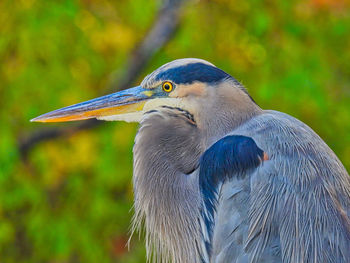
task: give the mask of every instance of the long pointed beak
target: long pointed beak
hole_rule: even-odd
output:
[[[42,115],[31,120],[33,122],[59,122],[83,120],[93,118],[100,118],[107,116],[131,113],[142,111],[144,105],[147,99],[149,99],[152,95],[152,91],[143,89],[140,85],[136,87],[94,99],[56,110]]]

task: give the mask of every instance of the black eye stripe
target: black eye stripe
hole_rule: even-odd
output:
[[[217,82],[221,80],[229,78],[234,79],[234,78],[225,72],[220,69],[213,66],[202,63],[191,63],[186,65],[168,69],[158,74],[155,79],[158,80],[164,80],[169,79],[178,84],[190,84],[195,81],[210,83]]]

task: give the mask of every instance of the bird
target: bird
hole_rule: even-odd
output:
[[[74,121],[95,118],[99,120],[137,122],[139,126],[133,146],[133,169],[134,215],[132,221],[132,230],[144,232],[147,261],[154,262],[197,263],[237,263],[256,262],[311,263],[330,262],[335,263],[350,262],[350,177],[340,160],[321,138],[307,125],[286,113],[262,109],[249,94],[246,88],[232,76],[206,60],[192,58],[176,59],[163,65],[144,78],[138,86],[50,112],[30,120],[36,122],[51,122]]]

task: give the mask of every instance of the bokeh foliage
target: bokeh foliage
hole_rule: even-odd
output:
[[[0,5],[0,190],[0,262],[144,262],[144,251],[142,242],[132,239],[130,252],[125,248],[132,205],[132,145],[137,125],[121,123],[106,123],[97,129],[82,132],[40,144],[33,148],[26,159],[21,158],[17,141],[42,125],[28,122],[32,117],[57,108],[101,95],[113,72],[123,72],[123,65],[134,46],[144,35],[154,19],[160,1],[131,0],[115,1],[111,0],[89,1],[1,0]],[[144,72],[146,74],[166,62],[180,57],[200,57],[208,60],[230,73],[245,85],[262,108],[284,111],[302,120],[314,129],[333,149],[349,170],[350,166],[350,9],[345,0],[258,1],[207,0],[186,3],[182,23],[172,41],[157,54]]]

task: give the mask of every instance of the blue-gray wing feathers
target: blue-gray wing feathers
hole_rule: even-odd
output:
[[[211,226],[209,246],[210,262],[283,262],[287,263],[298,262],[316,263],[321,262],[350,262],[350,177],[339,160],[322,139],[303,123],[285,114],[267,110],[265,113],[253,119],[232,132],[229,137],[225,137],[208,149],[201,159],[200,176],[201,188],[204,199],[204,208],[212,206],[209,215],[204,213],[209,219],[205,224]],[[243,141],[249,146],[238,151],[237,144]],[[262,150],[268,154],[269,160],[261,162]]]
[[[213,233],[214,227],[217,222],[215,222],[216,215],[216,211],[219,207],[221,188],[223,185],[227,186],[233,180],[242,179],[253,170],[260,165],[264,157],[264,153],[256,144],[253,139],[245,136],[234,135],[232,136],[227,136],[212,145],[203,155],[200,160],[199,183],[201,193],[203,200],[202,214],[203,228],[205,244],[205,248],[209,258],[212,256]],[[237,185],[231,187],[234,192],[231,191],[229,198],[231,198],[237,193],[241,192],[241,187]],[[230,228],[233,224],[230,222],[228,226]],[[238,223],[238,219],[236,219],[234,223]],[[235,229],[228,229],[231,232]]]

